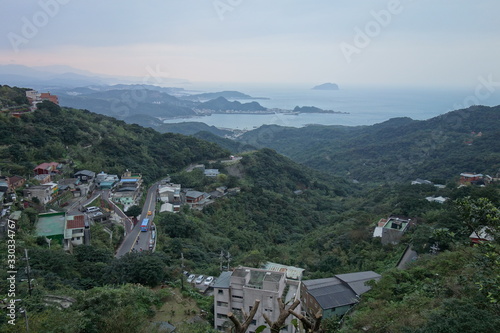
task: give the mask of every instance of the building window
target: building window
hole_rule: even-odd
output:
[[[231,297],[238,299],[243,299],[243,297],[242,296],[238,296],[234,295]]]
[[[221,313],[217,314],[217,318],[222,319],[226,319],[227,317],[227,315],[225,314],[219,314]]]
[[[224,290],[220,289],[218,290],[218,294],[223,295],[223,291]]]
[[[217,301],[217,306],[226,307],[228,307],[228,303],[226,302]]]
[[[251,323],[251,325],[256,325],[257,323],[256,319],[253,319]]]
[[[274,310],[270,309],[265,308],[264,311],[267,312],[274,312],[272,311]]]

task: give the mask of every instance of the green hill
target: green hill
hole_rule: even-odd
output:
[[[187,135],[193,135],[197,133],[202,131],[211,133],[216,136],[221,137],[232,134],[232,132],[225,130],[220,129],[214,126],[210,126],[200,122],[184,122],[180,123],[174,123],[170,124],[168,123],[164,123],[159,126],[155,127],[156,130],[162,133],[169,132],[173,133],[177,133]]]
[[[16,87],[12,87],[5,85],[0,85],[0,109],[9,107],[25,105],[30,104],[26,96],[26,89]]]
[[[218,135],[212,131],[203,130],[195,133],[194,136],[198,138],[206,141],[215,143],[221,147],[230,151],[234,154],[242,152],[255,150],[258,149],[253,146],[229,139],[223,137]]]
[[[500,112],[500,106],[494,107],[476,106],[463,110],[458,110],[424,121],[412,120],[408,118],[397,118],[376,125],[351,127],[343,126],[323,126],[313,125],[302,128],[287,128],[275,126],[263,126],[240,137],[242,142],[259,147],[270,147],[298,162],[320,170],[362,181],[383,181],[396,182],[419,178],[449,179],[463,172],[475,172],[496,174],[500,168],[500,147],[497,143],[500,138],[500,124],[497,120]]]
[[[214,144],[191,137],[170,133],[162,134],[152,129],[127,124],[116,119],[82,110],[63,108],[47,101],[40,104],[37,112],[24,114],[20,119],[0,114],[0,135],[2,142],[0,149],[2,174],[13,174],[28,175],[38,163],[52,161],[66,161],[72,163],[75,169],[88,169],[98,172],[103,170],[120,175],[125,169],[141,172],[148,180],[156,179],[185,166],[190,163],[227,156],[229,152],[222,149]]]
[[[145,251],[115,258],[113,244],[99,223],[93,224],[91,246],[77,246],[72,254],[66,253],[59,245],[33,234],[37,213],[34,208],[25,208],[18,200],[11,208],[22,212],[16,233],[17,296],[29,314],[29,327],[35,332],[161,332],[150,325],[152,318],[164,302],[189,303],[196,301],[207,322],[195,331],[188,328],[179,332],[210,332],[213,298],[199,294],[184,283],[182,271],[215,276],[219,274],[221,253],[231,259],[230,266],[259,267],[263,262],[272,261],[305,268],[305,279],[330,277],[335,274],[373,270],[383,275],[344,321],[341,332],[401,332],[418,333],[441,332],[494,332],[499,330],[499,251],[500,189],[498,185],[436,188],[430,185],[390,184],[359,186],[345,178],[344,170],[333,170],[343,176],[332,176],[297,163],[269,148],[243,153],[240,159],[225,163],[217,161],[230,153],[214,144],[192,137],[169,133],[165,134],[87,111],[60,107],[44,101],[38,110],[16,118],[0,113],[0,156],[2,175],[29,175],[37,163],[56,160],[67,162],[76,168],[120,173],[125,169],[142,173],[148,181],[171,174],[172,181],[201,192],[214,193],[217,188],[227,192],[200,210],[183,206],[179,213],[155,213],[154,220],[157,227],[157,246],[154,254]],[[348,161],[356,171],[368,160],[383,162],[394,150],[399,154],[413,151],[423,142],[431,151],[424,151],[437,173],[454,165],[440,165],[449,143],[458,143],[463,150],[473,146],[488,161],[495,152],[496,115],[499,109],[479,107],[459,111],[424,122],[401,118],[366,127],[314,126],[298,129],[268,126],[248,135],[247,139],[260,145],[273,142],[292,153],[300,146],[310,159],[320,152],[331,167],[348,167]],[[383,245],[372,233],[377,221],[392,214],[411,217],[415,223],[397,244]],[[419,252],[420,258],[405,271],[393,268],[410,242]],[[480,226],[489,226],[494,240],[470,247],[469,235]],[[206,177],[200,169],[185,171],[186,165],[200,161],[222,172],[216,177]],[[17,326],[7,324],[8,316],[0,318],[0,332],[18,332],[25,320],[19,316]],[[28,249],[34,289],[28,293],[24,248]],[[71,297],[73,304],[67,308],[50,305],[57,296]],[[424,199],[430,195],[440,195],[451,198],[443,204],[432,203]],[[0,285],[4,291],[9,289],[8,273],[3,269]],[[448,152],[451,159],[446,164],[462,158],[457,150]],[[325,325],[338,326],[338,318],[323,321]],[[8,246],[0,246],[0,256],[8,257]],[[172,294],[167,286],[183,287],[183,291]],[[174,308],[167,305],[165,314],[174,317]],[[198,136],[213,137],[211,133],[201,132]],[[335,327],[325,332],[338,332]]]

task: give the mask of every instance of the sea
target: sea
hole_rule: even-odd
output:
[[[267,114],[213,114],[209,116],[198,116],[194,117],[166,119],[164,123],[200,122],[220,128],[240,130],[251,130],[266,124],[272,124],[290,127],[303,127],[311,124],[355,126],[376,124],[398,117],[407,117],[417,120],[426,120],[451,111],[468,107],[472,105],[480,105],[493,106],[500,105],[500,87],[483,87],[476,89],[479,85],[459,89],[431,88],[365,87],[350,86],[346,87],[340,86],[340,90],[313,90],[310,85],[250,84],[234,83],[236,84],[194,84],[184,88],[192,93],[211,92],[230,90],[235,90],[254,97],[264,97],[269,99],[254,99],[266,108],[292,110],[297,106],[313,106],[326,110],[338,111],[343,113],[316,113],[288,114],[281,113]],[[238,100],[243,103],[254,100]]]

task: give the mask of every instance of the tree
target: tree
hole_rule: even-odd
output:
[[[445,301],[444,306],[438,310],[430,313],[428,322],[421,328],[412,332],[417,333],[439,333],[470,332],[481,333],[498,332],[500,329],[500,320],[498,316],[494,316],[488,311],[476,307],[465,301],[457,299],[450,299]]]
[[[475,232],[478,236],[481,229],[485,227],[487,228],[489,233],[493,236],[500,231],[500,211],[489,199],[485,198],[472,199],[470,196],[456,201],[459,212],[463,223],[468,233]]]
[[[165,270],[168,259],[165,254],[160,252],[156,253],[143,252],[139,253],[129,253],[119,259],[115,259],[107,268],[105,273],[106,279],[110,284],[133,283],[138,283],[154,287],[164,281],[166,274]]]
[[[129,208],[126,212],[127,216],[131,216],[135,217],[139,216],[142,212],[142,210],[139,206],[135,205],[134,205],[130,207]]]

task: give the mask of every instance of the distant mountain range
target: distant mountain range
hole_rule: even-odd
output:
[[[32,67],[10,64],[12,65],[0,65],[0,83],[9,85],[29,87],[44,92],[49,92],[58,96],[60,105],[82,109],[114,117],[118,119],[140,123],[146,126],[158,126],[157,121],[147,117],[165,118],[186,117],[200,115],[209,115],[213,113],[257,113],[289,112],[293,110],[270,110],[255,101],[269,98],[263,97],[254,97],[238,91],[205,92],[197,93],[176,87],[161,87],[150,84],[141,84],[144,78],[122,77],[114,77],[95,73],[66,66],[46,66]],[[329,113],[334,111],[324,110],[311,106],[297,107],[293,113]],[[162,78],[163,84],[168,83],[176,84],[188,82],[182,79]],[[313,89],[333,89],[336,85],[328,83]],[[238,100],[254,100],[244,104]]]
[[[236,91],[224,91],[220,92],[210,93],[205,93],[188,95],[181,98],[194,101],[198,101],[202,102],[222,97],[229,100],[233,99],[234,100],[238,99],[239,100],[246,100],[244,99],[253,100],[257,100],[270,99],[263,97],[253,97],[249,95]]]
[[[7,65],[0,65],[0,83],[12,86],[20,86],[29,87],[35,89],[41,89],[72,88],[93,85],[107,85],[120,83],[125,84],[134,84],[144,81],[144,77],[113,76],[109,75],[92,73],[93,72],[78,69],[68,66],[54,65],[56,66],[44,66],[32,67],[21,65],[9,64]],[[163,84],[184,84],[189,83],[187,80],[175,78],[157,78],[146,83],[154,83],[156,79],[161,79]],[[145,76],[147,79],[147,72]]]

